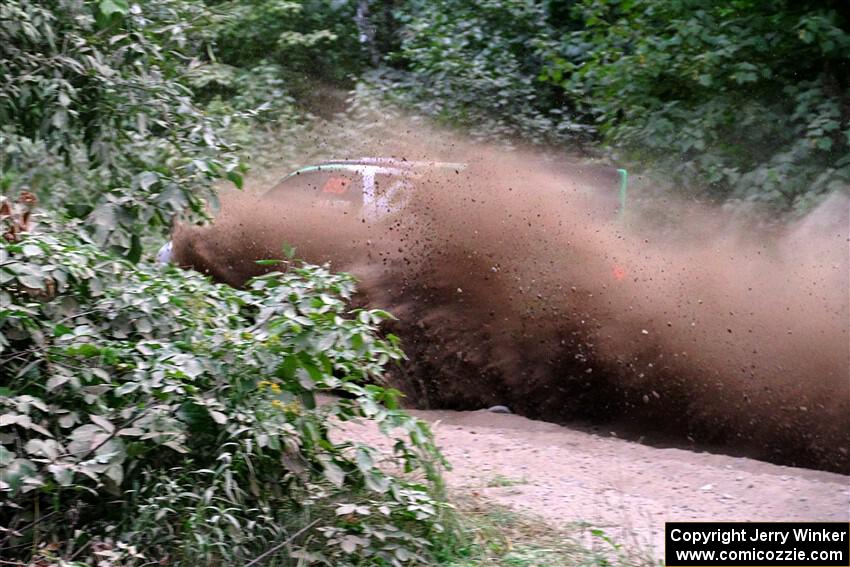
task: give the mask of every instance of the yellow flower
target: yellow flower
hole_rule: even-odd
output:
[[[264,380],[257,382],[258,389],[262,389],[267,386],[271,386],[272,384],[271,382]]]
[[[270,383],[270,388],[274,393],[278,394],[281,392],[281,388],[279,384],[275,383]]]
[[[276,400],[272,400],[271,404],[275,407],[281,410],[284,410],[284,404],[280,400],[274,399]]]

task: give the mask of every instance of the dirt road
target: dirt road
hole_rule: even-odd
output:
[[[410,411],[432,424],[437,441],[454,469],[445,474],[451,491],[476,494],[488,501],[537,516],[557,528],[584,521],[602,529],[616,540],[662,558],[664,521],[739,521],[850,520],[850,476],[774,465],[749,459],[675,449],[660,449],[619,439],[605,432],[597,435],[512,415],[495,414],[490,412]],[[379,447],[390,448],[378,432],[361,426],[346,427],[346,434]]]

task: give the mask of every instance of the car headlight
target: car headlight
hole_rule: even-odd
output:
[[[157,263],[163,265],[171,264],[173,259],[172,254],[172,243],[173,242],[169,241],[161,247],[157,254]]]

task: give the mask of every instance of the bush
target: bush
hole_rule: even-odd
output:
[[[103,560],[103,564],[138,565],[157,560],[176,565],[244,564],[284,540],[293,540],[276,557],[301,557],[336,565],[359,563],[398,565],[427,560],[431,540],[440,539],[443,505],[433,498],[440,459],[426,425],[397,410],[397,392],[379,385],[385,365],[402,357],[394,336],[380,337],[377,326],[390,315],[377,310],[346,310],[355,281],[317,266],[294,267],[253,280],[244,291],[214,284],[199,275],[145,265],[133,265],[103,252],[75,229],[44,216],[38,232],[10,231],[22,218],[24,205],[6,202],[2,222],[15,239],[0,250],[0,407],[0,526],[0,551],[4,558],[58,563]],[[403,481],[382,470],[371,447],[330,440],[331,421],[359,418],[378,423],[385,431],[402,428],[394,449],[407,474]],[[345,392],[346,398],[320,404],[317,395],[331,391]]]
[[[241,186],[239,153],[222,135],[250,131],[249,117],[284,122],[298,115],[281,82],[282,63],[255,61],[248,67],[232,67],[215,59],[216,42],[227,37],[222,27],[251,13],[251,6],[286,2],[241,3],[245,10],[229,15],[218,10],[227,6],[182,0],[156,0],[132,5],[122,0],[11,0],[0,5],[0,72],[9,79],[0,86],[0,355],[0,556],[33,564],[176,565],[310,562],[393,565],[427,562],[451,531],[445,526],[446,506],[438,500],[440,457],[426,425],[398,410],[398,392],[381,386],[383,368],[402,357],[396,337],[380,334],[379,324],[390,315],[378,310],[348,310],[356,282],[322,267],[285,264],[241,290],[214,284],[197,274],[140,263],[143,245],[186,209],[198,219],[215,199],[211,184],[224,177]],[[387,467],[372,448],[330,437],[335,422],[363,418],[395,434],[395,460]],[[291,42],[310,47],[310,37],[288,34]],[[322,392],[341,392],[343,399],[317,399]],[[35,214],[39,198],[50,211]],[[15,201],[9,194],[26,189]]]
[[[577,121],[569,105],[560,95],[560,90],[537,79],[557,36],[546,4],[535,0],[494,1],[442,0],[438,2],[412,2],[397,10],[396,19],[401,26],[399,48],[388,56],[388,61],[397,68],[367,76],[368,82],[380,84],[396,99],[442,121],[467,127],[474,136],[483,138],[521,136],[536,142],[574,142],[587,136],[591,129]]]
[[[203,46],[193,33],[202,27],[209,15],[203,4],[186,0],[156,0],[130,6],[123,0],[102,0],[98,2],[43,0],[36,2],[10,0],[0,4],[0,73],[5,79],[0,86],[0,179],[4,193],[13,187],[31,190],[46,204],[70,218],[87,220],[85,227],[100,245],[108,246],[135,262],[142,256],[141,236],[146,230],[166,226],[174,215],[188,210],[202,216],[206,201],[213,198],[211,184],[223,176],[241,184],[240,164],[233,148],[220,137],[223,119],[206,114],[195,103],[185,80],[190,64]]]
[[[221,63],[244,69],[250,69],[265,62],[279,66],[289,81],[298,81],[305,72],[313,77],[337,82],[346,80],[349,74],[358,72],[366,62],[367,54],[358,37],[359,31],[356,24],[356,1],[327,1],[295,2],[288,0],[231,0],[214,4],[213,8],[219,16],[208,32],[214,38],[216,57]]]
[[[520,136],[531,141],[576,145],[594,135],[617,160],[664,176],[688,190],[715,198],[757,202],[786,210],[805,211],[829,193],[850,186],[850,65],[846,56],[850,46],[850,15],[840,2],[739,1],[706,3],[689,0],[608,0],[477,2],[465,0],[408,3],[396,10],[396,20],[401,26],[399,47],[385,58],[391,68],[365,78],[390,98],[452,124],[464,125],[476,138]]]
[[[687,0],[619,2],[583,0],[576,11],[585,24],[583,29],[564,36],[560,53],[552,57],[548,78],[565,87],[594,119],[606,141],[624,150],[632,161],[657,164],[673,174],[675,181],[709,187],[716,197],[761,201],[783,208],[806,209],[822,195],[850,185],[850,68],[846,54],[850,50],[849,15],[838,10],[838,3],[805,2],[793,3],[785,0],[696,3]]]

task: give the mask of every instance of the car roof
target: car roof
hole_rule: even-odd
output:
[[[464,169],[467,165],[466,163],[454,162],[424,161],[412,161],[405,158],[379,157],[362,157],[364,158],[352,159],[328,160],[318,165],[365,165],[380,166],[407,169],[431,168],[452,169]]]
[[[363,157],[365,158],[353,159],[327,160],[316,164],[302,167],[286,175],[281,181],[286,180],[294,176],[315,171],[351,171],[363,174],[368,173],[398,175],[405,173],[412,173],[418,170],[433,169],[448,169],[461,170],[466,168],[467,164],[463,163],[427,161],[411,161],[403,159],[382,157]]]

